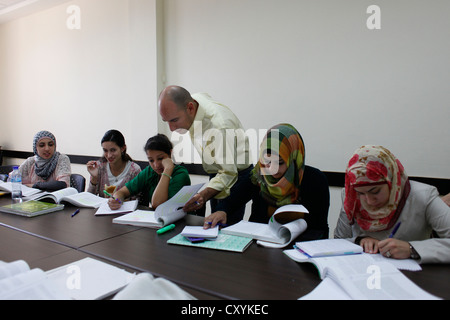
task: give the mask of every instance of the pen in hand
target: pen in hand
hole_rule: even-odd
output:
[[[401,222],[398,222],[395,226],[390,235],[389,234],[389,238],[393,238],[395,234],[398,230],[400,226]]]
[[[104,194],[107,195],[107,196],[112,198],[117,201],[121,204],[123,203],[119,200],[121,199],[115,198],[110,194],[110,193],[105,190],[102,192],[106,193]]]

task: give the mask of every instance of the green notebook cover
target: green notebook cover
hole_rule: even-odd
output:
[[[188,240],[180,234],[168,240],[167,243],[172,244],[182,245],[203,248],[220,250],[237,252],[241,252],[245,251],[252,242],[252,238],[248,238],[220,233],[216,240],[206,240],[203,242],[197,243],[193,243]]]
[[[30,200],[32,201],[28,201],[20,203],[8,205],[0,207],[0,212],[3,212],[15,214],[28,217],[32,217],[56,211],[63,210],[65,205],[48,203],[34,200]]]

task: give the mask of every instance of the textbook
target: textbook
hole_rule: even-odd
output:
[[[439,299],[423,290],[411,281],[392,264],[387,262],[377,261],[372,258],[370,254],[353,254],[333,256],[325,256],[313,258],[309,258],[296,249],[284,250],[285,254],[295,261],[300,262],[308,262],[313,264],[317,267],[322,283],[311,293],[303,298],[308,299],[335,299],[376,300],[399,299],[403,300],[418,299]]]
[[[34,188],[32,188],[22,184],[22,188],[21,186],[22,192],[22,196],[25,197],[31,196],[33,195],[41,192],[41,190]],[[12,191],[12,186],[11,182],[4,182],[0,180],[0,190],[5,191],[11,193]]]
[[[294,245],[297,249],[309,257],[333,256],[351,254],[359,254],[363,252],[362,246],[356,244],[348,240],[344,239],[323,239],[321,240],[314,240],[310,241],[298,242]]]
[[[54,282],[59,289],[66,295],[75,300],[97,300],[109,297],[129,284],[137,275],[125,270],[99,260],[88,257],[77,261],[46,272],[48,279]],[[80,275],[78,279],[73,279],[76,274]]]
[[[40,269],[30,269],[29,265],[24,260],[18,260],[11,262],[6,262],[0,261],[0,300],[68,300],[71,298],[64,294],[56,285],[53,281],[49,281],[45,272]]]
[[[150,211],[138,210],[120,217],[113,219],[113,223],[147,227],[154,228],[161,228],[183,218],[187,213],[182,210],[183,206],[199,191],[204,184],[203,183],[192,186],[185,186],[181,189],[170,199],[158,206],[155,211]]]
[[[69,187],[57,191],[51,192],[45,192],[25,198],[27,200],[40,200],[59,204],[63,202],[67,202],[79,207],[96,208],[100,207],[104,203],[109,201],[105,198],[100,197],[89,192],[83,192],[79,193],[75,188]]]
[[[0,207],[0,212],[2,212],[14,214],[27,217],[33,217],[53,212],[63,210],[65,205],[47,203],[34,200],[30,200],[25,202],[13,204],[8,205]]]
[[[213,228],[204,229],[203,226],[185,226],[181,233],[182,236],[187,237],[197,238],[210,239],[215,239],[218,237],[219,233],[219,227],[217,226]]]
[[[157,220],[155,217],[155,212],[146,210],[135,210],[135,211],[113,219],[113,223],[145,227],[160,229],[163,225],[162,222]]]
[[[251,238],[229,235],[219,232],[218,237],[214,240],[207,240],[203,242],[195,243],[190,241],[180,233],[167,241],[168,244],[172,244],[179,245],[196,247],[201,248],[220,250],[236,252],[243,252],[249,247],[253,240]]]
[[[223,234],[227,234],[248,237],[257,240],[257,244],[267,247],[280,248],[285,247],[307,229],[307,223],[302,217],[309,212],[304,206],[295,204],[283,206],[277,209],[267,224],[261,223],[251,222],[243,220],[231,226],[222,229]]]
[[[29,266],[23,259],[8,263],[0,261],[0,300],[68,300],[72,299],[81,300],[88,300],[101,299],[110,296],[124,287],[131,282],[135,275],[131,273],[111,265],[92,258],[86,258],[72,263],[46,272],[37,268],[31,270]]]

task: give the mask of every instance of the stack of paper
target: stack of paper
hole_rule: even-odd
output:
[[[186,226],[181,233],[182,236],[189,238],[196,238],[212,240],[217,239],[219,232],[219,227],[204,229],[202,226]]]

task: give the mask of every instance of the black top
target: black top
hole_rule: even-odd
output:
[[[328,226],[328,212],[330,201],[330,197],[328,183],[326,176],[319,170],[310,166],[305,166],[303,177],[300,188],[298,204],[302,204],[310,212],[304,218],[307,223],[307,229],[296,241],[322,239],[328,238],[329,229]],[[253,201],[250,219],[248,220],[253,222],[268,223],[269,219],[267,214],[269,205],[266,200],[262,197],[259,186],[253,184],[250,178],[252,173],[249,173],[241,182],[236,184],[231,195],[220,202],[216,211],[225,211],[227,214],[227,224],[233,224],[238,222],[244,218],[236,214],[236,210],[251,200]]]

